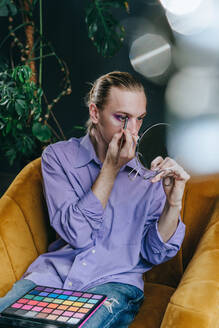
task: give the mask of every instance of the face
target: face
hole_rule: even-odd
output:
[[[96,126],[96,128],[100,137],[101,141],[107,145],[109,144],[113,136],[116,132],[120,132],[122,127],[124,127],[125,119],[128,118],[127,125],[127,129],[134,135],[138,135],[141,126],[144,118],[146,114],[146,99],[145,95],[143,91],[130,91],[114,87],[112,87],[109,95],[107,104],[104,107],[104,109],[100,110],[94,105],[93,109],[90,107],[90,115],[91,119]]]

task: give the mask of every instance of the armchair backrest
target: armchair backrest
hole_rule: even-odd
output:
[[[216,204],[219,198],[219,174],[212,175],[196,177],[192,177],[187,183],[183,198],[183,204],[181,214],[182,219],[186,226],[186,234],[181,249],[175,257],[169,261],[153,268],[152,270],[145,274],[145,280],[150,282],[161,283],[174,287],[177,286],[186,268],[189,263],[204,232],[214,212]]]
[[[48,216],[46,206],[43,195],[41,169],[41,159],[38,158],[26,166],[17,176],[0,200],[0,283],[0,296],[4,295],[12,286],[13,283],[21,277],[27,268],[39,254],[46,252],[50,236],[50,231],[48,223]]]

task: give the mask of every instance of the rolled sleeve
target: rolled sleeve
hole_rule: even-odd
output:
[[[185,226],[183,222],[179,219],[179,222],[177,228],[175,232],[167,242],[163,242],[162,238],[158,230],[158,223],[157,221],[152,224],[149,228],[147,232],[147,238],[145,238],[144,253],[144,258],[148,261],[154,265],[156,265],[164,262],[170,259],[176,255],[180,248],[185,234]]]
[[[91,189],[86,195],[86,196],[81,199],[78,203],[78,207],[85,216],[86,217],[87,217],[94,222],[93,223],[92,225],[95,229],[95,221],[97,224],[102,222],[103,218],[103,212],[104,210],[102,205],[100,201],[95,195]]]
[[[163,210],[166,201],[166,197],[163,188],[162,183],[157,183],[154,187],[154,191],[152,197],[150,205],[150,210],[148,211],[145,225],[144,236],[142,240],[141,249],[141,254],[144,259],[152,265],[157,265],[166,261],[174,257],[179,250],[183,241],[185,233],[185,226],[181,219],[179,215],[178,225],[174,233],[167,242],[164,242],[158,230],[158,222]]]

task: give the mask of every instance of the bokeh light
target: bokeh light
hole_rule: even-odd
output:
[[[174,158],[192,175],[209,174],[217,173],[219,170],[219,153],[218,149],[219,141],[219,116],[214,115],[210,116],[200,117],[193,120],[179,123],[168,137],[168,147],[170,156]]]
[[[173,114],[178,119],[186,119],[205,114],[215,113],[219,113],[219,75],[218,71],[214,68],[194,67],[187,67],[176,74],[171,78],[168,84],[166,91],[166,102],[167,108],[169,113]]]
[[[171,46],[162,36],[155,34],[149,34],[149,33],[140,37],[133,42],[131,46],[129,55],[131,63],[134,69],[138,72],[154,82],[161,83],[165,80],[165,78],[168,74],[168,70],[171,64]]]
[[[213,0],[209,0],[207,1],[203,1],[199,7],[196,10],[184,15],[177,15],[167,10],[166,12],[166,16],[170,26],[172,30],[178,33],[186,35],[191,35],[199,33],[204,30],[208,27],[211,26],[214,21],[215,17],[214,4]]]
[[[160,0],[160,2],[165,9],[172,13],[176,15],[184,15],[189,13],[192,12],[197,9],[204,0]]]

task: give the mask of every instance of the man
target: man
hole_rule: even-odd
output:
[[[26,292],[36,284],[46,285],[61,288],[87,291],[106,294],[108,298],[102,307],[85,324],[86,328],[128,327],[144,299],[142,274],[156,265],[168,260],[176,254],[182,243],[185,228],[179,217],[185,184],[190,177],[173,159],[158,157],[153,160],[150,170],[155,170],[158,174],[150,180],[144,180],[140,171],[134,182],[128,178],[128,174],[135,166],[135,151],[139,131],[146,113],[146,98],[143,86],[128,73],[122,72],[111,72],[97,79],[87,96],[90,118],[88,122],[88,132],[85,137],[78,139],[74,138],[48,146],[42,154],[42,170],[45,194],[51,225],[61,237],[49,247],[49,252],[38,257],[29,267],[22,280],[16,284],[17,290],[16,295]],[[13,288],[3,300],[5,305],[14,297]]]

